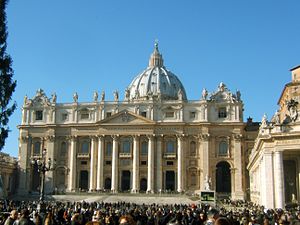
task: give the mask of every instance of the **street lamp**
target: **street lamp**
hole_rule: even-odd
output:
[[[43,149],[41,158],[33,158],[31,162],[32,165],[36,165],[38,169],[38,171],[41,175],[40,192],[40,197],[39,199],[42,205],[44,199],[45,191],[44,193],[45,177],[45,173],[48,171],[54,170],[56,165],[56,163],[55,159],[53,160],[50,158],[49,157],[47,161],[46,154],[46,149]]]

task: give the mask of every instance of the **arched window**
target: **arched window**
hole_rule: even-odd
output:
[[[225,154],[225,157],[228,153],[228,145],[226,141],[221,141],[219,144],[219,155],[224,156]]]
[[[111,156],[112,154],[112,143],[111,142],[107,142],[106,145],[106,149],[105,150],[106,156]]]
[[[190,142],[190,154],[191,156],[195,156],[196,154],[196,145],[195,141],[191,141],[193,142]]]
[[[169,153],[175,153],[175,142],[173,140],[169,140],[168,142],[167,140],[166,147],[166,152]]]
[[[62,142],[61,144],[60,155],[61,157],[65,157],[67,152],[67,143],[66,142]]]
[[[142,142],[141,155],[147,155],[148,153],[148,142],[144,141]]]
[[[81,148],[81,152],[84,153],[89,153],[89,145],[88,141],[84,141],[82,144]]]
[[[38,141],[34,143],[33,150],[33,154],[35,155],[39,155],[41,151],[41,143]]]

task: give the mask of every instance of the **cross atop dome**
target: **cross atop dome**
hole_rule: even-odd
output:
[[[154,46],[154,50],[150,57],[149,62],[149,67],[163,67],[163,60],[162,56],[159,52],[158,45],[158,41],[156,38]]]

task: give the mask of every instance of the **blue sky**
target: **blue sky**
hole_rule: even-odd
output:
[[[17,1],[11,0],[8,5],[7,14],[9,35],[8,40],[8,52],[13,59],[14,77],[18,83],[13,99],[18,102],[18,109],[10,119],[10,134],[3,151],[17,157],[18,152],[18,131],[16,127],[21,121],[21,109],[24,96],[34,97],[37,88],[42,88],[48,96],[56,92],[58,102],[71,102],[73,93],[77,91],[81,102],[91,101],[94,90],[106,92],[106,99],[113,99],[113,91],[119,89],[121,100],[125,89],[134,77],[147,66],[149,57],[153,50],[154,40],[159,39],[159,48],[164,58],[165,66],[179,77],[185,87],[189,100],[199,99],[204,86],[211,93],[222,80],[232,92],[240,89],[245,106],[244,119],[250,116],[259,121],[265,112],[270,118],[277,108],[277,101],[285,84],[291,81],[289,69],[300,64],[300,19],[299,15],[300,1],[262,0],[195,1],[147,0],[112,0],[108,1],[96,0],[83,1],[75,0],[55,0],[47,1],[35,0]]]

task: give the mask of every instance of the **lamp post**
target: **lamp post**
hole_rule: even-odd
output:
[[[56,163],[55,159],[53,160],[50,158],[49,157],[47,161],[46,153],[47,153],[46,149],[43,149],[41,158],[33,158],[31,162],[32,165],[36,165],[41,176],[40,189],[40,196],[39,201],[40,199],[40,204],[42,205],[44,200],[45,194],[44,188],[45,184],[45,175],[47,171],[50,171],[55,169]]]

